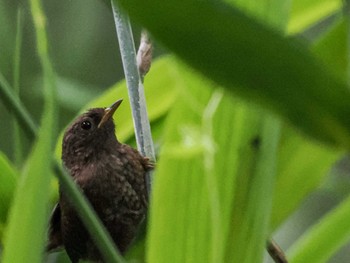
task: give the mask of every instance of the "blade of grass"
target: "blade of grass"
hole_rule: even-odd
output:
[[[314,44],[312,50],[318,57],[324,61],[325,65],[336,74],[345,79],[347,75],[347,63],[348,59],[346,56],[347,52],[347,48],[346,29],[347,31],[346,19],[342,18],[336,21],[329,31],[322,35]]]
[[[96,217],[96,214],[91,210],[90,206],[86,203],[87,201],[73,182],[71,177],[62,169],[60,165],[56,160],[53,165],[57,176],[61,183],[68,193],[69,196],[72,196],[72,203],[78,208],[78,212],[82,218],[88,229],[88,230],[93,232],[93,236],[99,240],[98,244],[102,252],[113,262],[123,262],[123,261],[116,250],[111,248],[111,239],[104,229],[104,227]],[[28,136],[29,139],[34,140],[38,133],[38,129],[30,115],[1,73],[0,74],[0,94],[5,96],[0,96],[0,97],[8,108],[8,109],[13,111],[19,123],[24,130],[24,134]]]
[[[15,189],[18,177],[18,172],[3,153],[1,151],[0,154],[0,194],[1,192],[0,199],[0,224],[6,222],[7,217],[8,213]]]
[[[243,148],[251,149],[251,141],[256,137],[256,122],[260,120],[260,114],[250,114],[251,105],[247,106],[219,90],[215,90],[213,84],[204,80],[186,67],[181,67],[181,78],[184,84],[180,88],[180,93],[167,118],[164,142],[158,167],[152,197],[149,227],[147,259],[150,262],[168,262],[169,258],[176,262],[236,262],[231,255],[233,248],[241,241],[241,250],[237,250],[242,256],[237,258],[243,258],[249,246],[258,243],[259,251],[253,251],[257,256],[262,254],[267,233],[258,231],[252,238],[249,243],[241,239],[237,240],[237,232],[232,232],[233,201],[236,201],[235,195],[236,191],[243,191],[236,177],[242,172],[239,168],[242,162],[246,162],[246,157],[243,153]],[[246,208],[245,203],[236,207],[242,212]],[[255,215],[261,218],[264,213],[260,210]],[[244,222],[238,221],[237,228]],[[270,207],[267,201],[265,209]],[[250,161],[255,162],[253,156]],[[264,178],[260,177],[258,181]]]
[[[57,176],[62,185],[67,191],[68,195],[72,197],[72,203],[76,206],[78,211],[89,231],[92,231],[93,235],[98,241],[101,251],[109,255],[107,257],[113,262],[123,262],[123,261],[114,248],[111,248],[111,240],[103,226],[100,222],[82,194],[74,183],[71,177],[64,171],[59,163],[56,160],[53,165]],[[23,133],[33,140],[38,135],[38,130],[29,114],[16,95],[3,77],[0,72],[0,91],[7,96],[1,96],[9,109],[12,109],[16,113],[15,117],[19,120],[22,127],[26,131]]]
[[[291,263],[304,263],[309,262],[322,263],[327,262],[334,253],[335,253],[350,240],[350,225],[349,221],[350,215],[350,197],[349,197],[334,209],[324,216],[313,226],[297,240],[288,251]],[[348,0],[344,1],[344,9],[345,19],[344,24],[339,24],[335,36],[339,35],[344,42],[345,38],[345,50],[342,50],[346,58],[345,67],[347,72],[346,77],[349,84],[350,77],[349,71],[350,59],[350,42],[349,19],[348,14],[350,5]],[[339,25],[340,27],[340,35],[339,32]]]
[[[277,169],[278,174],[275,189],[272,215],[271,216],[271,229],[274,230],[293,212],[307,195],[319,187],[330,168],[336,161],[340,159],[344,152],[337,149],[330,148],[316,142],[307,139],[299,134],[286,125],[283,129],[281,142],[278,156]]]
[[[157,168],[155,183],[152,188],[152,200],[151,205],[148,241],[147,262],[168,262],[170,257],[173,262],[207,262],[214,257],[219,257],[222,253],[219,249],[212,254],[214,248],[210,247],[214,244],[208,227],[215,224],[210,224],[210,220],[216,221],[221,216],[212,217],[208,210],[208,200],[209,196],[206,176],[204,176],[204,162],[203,155],[205,151],[204,143],[211,152],[211,138],[206,138],[201,129],[201,115],[189,106],[202,111],[210,97],[210,90],[203,88],[197,97],[192,97],[192,90],[182,86],[182,90],[186,96],[180,96],[167,119],[164,144],[162,148],[161,159]],[[223,227],[217,223],[215,236],[220,238],[215,245],[220,247]],[[183,116],[182,122],[176,121]]]
[[[47,170],[47,166],[51,167],[51,154],[46,153],[51,150],[50,140],[55,133],[53,129],[53,123],[56,119],[52,117],[54,110],[54,80],[53,71],[48,58],[47,45],[47,41],[45,29],[45,18],[40,6],[40,1],[32,0],[31,5],[37,32],[37,43],[38,51],[44,71],[44,79],[45,95],[46,99],[42,125],[39,132],[16,95],[12,93],[10,88],[4,78],[0,78],[1,82],[1,91],[6,95],[4,100],[9,108],[14,110],[18,119],[22,120],[21,124],[27,128],[27,134],[33,138],[38,132],[38,141],[32,153],[27,167],[24,171],[23,181],[17,189],[18,195],[18,199],[12,213],[14,220],[11,220],[8,230],[9,241],[6,243],[7,251],[4,256],[4,262],[40,262],[44,238],[42,234],[31,231],[23,231],[29,226],[20,222],[20,218],[27,210],[30,215],[39,217],[33,226],[37,225],[46,227],[47,214],[44,210],[48,191],[43,191],[43,188],[47,187],[49,182],[49,172],[43,172]],[[72,196],[72,202],[78,207],[78,211],[81,215],[89,230],[98,241],[98,245],[106,259],[110,262],[124,262],[114,248],[111,239],[97,218],[76,186],[69,175],[64,171],[58,163],[55,163],[55,168],[58,176],[62,184],[66,189],[68,194]],[[22,240],[23,248],[24,253],[19,253],[18,247],[14,246],[20,232],[28,236]],[[45,177],[40,181],[27,179],[35,175]],[[32,248],[30,245],[32,241],[28,233],[32,233],[36,234]],[[26,202],[30,202],[31,205],[25,206],[25,212],[22,206],[27,205]],[[38,197],[43,202],[34,202]],[[41,158],[50,158],[43,162]],[[26,249],[29,249],[29,255],[26,254]],[[29,216],[28,222],[32,222]],[[21,191],[26,194],[21,195]]]
[[[47,212],[50,177],[49,176],[51,159],[49,154],[50,150],[50,138],[52,130],[43,122],[42,129],[39,133],[41,139],[36,143],[24,169],[23,173],[16,189],[14,200],[9,219],[9,224],[6,230],[4,253],[2,259],[4,263],[21,262],[41,262],[43,251],[48,213]],[[43,117],[43,119],[47,124],[48,119]],[[46,113],[45,116],[51,116]]]
[[[293,0],[292,3],[291,18],[288,25],[288,30],[287,30],[289,34],[295,34],[301,32],[314,24],[327,17],[341,10],[342,4],[342,0]]]
[[[330,168],[335,161],[340,159],[344,152],[338,149],[325,146],[313,141],[308,140],[292,129],[288,126],[284,125],[281,147],[279,152],[278,169],[278,177],[275,189],[275,197],[272,218],[272,229],[276,229],[290,213],[296,209],[305,196],[319,187]],[[343,19],[339,20],[332,28],[313,44],[312,50],[317,56],[321,58],[330,69],[343,77],[346,75],[346,37],[345,24]]]
[[[37,127],[35,123],[31,117],[29,113],[19,99],[17,95],[11,87],[1,72],[0,73],[0,98],[8,109],[12,112],[21,126],[24,131],[24,133],[30,140],[34,140],[36,136],[37,132]]]
[[[324,263],[328,261],[332,255],[350,240],[350,196],[334,209],[326,215],[316,224],[300,237],[300,239],[288,250],[287,254],[291,263],[307,263],[311,262],[316,263]]]
[[[46,240],[45,236],[48,216],[48,205],[50,180],[51,158],[53,151],[55,136],[55,83],[53,71],[48,56],[47,39],[45,29],[45,17],[42,11],[40,0],[31,0],[31,11],[36,32],[37,48],[43,71],[44,79],[43,87],[45,101],[41,127],[38,132],[38,138],[27,161],[26,166],[17,187],[10,216],[9,225],[6,231],[6,240],[3,258],[3,263],[17,262],[41,262],[43,255],[42,251]]]
[[[247,213],[246,220],[243,220],[242,227],[247,226],[245,239],[249,245],[247,247],[244,260],[247,263],[262,262],[265,245],[270,229],[270,216],[272,208],[273,189],[275,182],[277,156],[280,134],[280,123],[273,116],[266,116],[262,125],[261,138],[261,144],[257,158],[256,169],[255,174],[252,179],[253,180],[250,186],[248,202],[246,207]],[[250,239],[254,242],[249,242]]]
[[[19,97],[20,89],[19,85],[20,75],[20,66],[21,62],[20,60],[21,56],[22,36],[23,27],[22,16],[22,11],[20,6],[17,12],[17,23],[15,43],[15,48],[13,64],[14,64],[13,69],[13,87],[15,92]],[[20,128],[15,118],[13,127],[14,129],[14,150],[13,148],[15,162],[18,168],[22,164],[23,156],[23,148],[22,146]]]
[[[230,215],[231,223],[229,233],[229,241],[227,242],[226,257],[226,261],[239,262],[261,262],[266,240],[268,238],[270,229],[270,216],[272,204],[273,192],[276,170],[276,161],[279,138],[279,123],[272,116],[268,116],[265,112],[262,117],[261,110],[249,105],[242,105],[241,107],[243,122],[243,127],[236,126],[235,131],[237,134],[238,128],[243,129],[239,139],[238,157],[236,172],[236,189],[234,198],[233,209]]]

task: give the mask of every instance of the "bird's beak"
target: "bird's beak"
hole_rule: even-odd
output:
[[[105,112],[99,124],[98,123],[98,128],[100,128],[112,117],[114,113],[120,105],[121,104],[123,100],[121,99],[114,103],[109,107],[105,109]]]

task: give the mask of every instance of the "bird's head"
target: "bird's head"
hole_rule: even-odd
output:
[[[64,135],[62,146],[62,158],[66,165],[76,159],[83,160],[88,158],[92,155],[97,154],[100,150],[104,150],[109,147],[113,147],[117,141],[115,134],[115,126],[113,120],[113,115],[123,100],[117,100],[114,104],[107,108],[94,108],[77,117],[67,129]]]

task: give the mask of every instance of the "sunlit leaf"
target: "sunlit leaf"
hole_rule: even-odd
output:
[[[342,0],[292,0],[292,6],[290,19],[288,27],[288,32],[291,34],[297,33],[302,31],[323,19],[335,13],[341,9],[342,5]]]
[[[220,89],[215,91],[214,86],[185,67],[181,70],[184,86],[179,90],[180,95],[166,122],[165,138],[155,176],[150,222],[148,262],[167,262],[170,257],[175,262],[225,262],[229,259],[245,259],[249,262],[257,262],[261,258],[267,232],[272,196],[268,189],[273,187],[271,179],[262,177],[258,172],[268,172],[263,167],[274,170],[270,162],[265,162],[254,154],[250,155],[249,151],[254,150],[254,142],[262,127],[261,116],[255,108],[231,97]],[[254,195],[260,200],[250,201],[248,197],[241,205],[234,206],[236,192],[246,195]],[[274,144],[267,140],[264,148],[270,152],[263,157],[273,156],[276,152],[273,150]],[[244,186],[236,181],[238,173],[242,179],[256,176],[256,182],[252,179]],[[243,226],[248,232],[238,235],[239,226]],[[253,224],[260,230],[257,231],[247,228]],[[252,244],[256,245],[255,254],[251,255]],[[255,185],[251,193],[247,192],[249,186]],[[275,135],[269,131],[274,141],[279,139]],[[248,164],[260,167],[254,171]],[[246,240],[249,231],[250,243]],[[264,134],[261,140],[267,139]],[[239,254],[233,257],[234,251]],[[242,217],[236,216],[237,211]],[[245,170],[246,174],[239,174]],[[273,177],[273,172],[268,174]]]
[[[292,0],[255,0],[251,1],[239,0],[225,0],[225,2],[230,3],[239,8],[243,11],[248,13],[248,15],[252,15],[259,19],[262,22],[270,25],[283,32],[284,31],[289,19],[290,9],[291,4]]]

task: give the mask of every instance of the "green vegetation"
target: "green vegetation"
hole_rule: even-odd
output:
[[[235,262],[252,263],[263,262],[266,240],[275,235],[310,195],[319,192],[322,185],[334,194],[339,193],[330,186],[337,176],[335,171],[328,173],[350,148],[349,35],[349,22],[341,0],[253,0],[199,1],[119,0],[135,24],[136,36],[139,31],[138,25],[145,26],[154,38],[156,56],[144,84],[149,117],[158,160],[153,183],[146,234],[141,234],[125,258],[125,262]],[[134,132],[128,95],[119,58],[112,12],[110,5],[98,0],[54,3],[32,0],[24,6],[0,0],[0,33],[3,37],[0,41],[0,114],[0,256],[4,263],[37,262],[69,262],[63,253],[47,257],[42,253],[45,242],[45,232],[50,209],[57,199],[57,177],[66,187],[86,218],[86,222],[110,261],[120,261],[113,248],[71,180],[59,169],[54,170],[54,164],[60,157],[62,131],[75,115],[91,107],[106,107],[121,97],[125,101],[115,116],[119,141],[135,145]],[[313,220],[311,225],[286,251],[291,263],[328,262],[350,240],[349,193],[347,188],[338,204]],[[289,232],[283,232],[276,241],[282,241]]]

